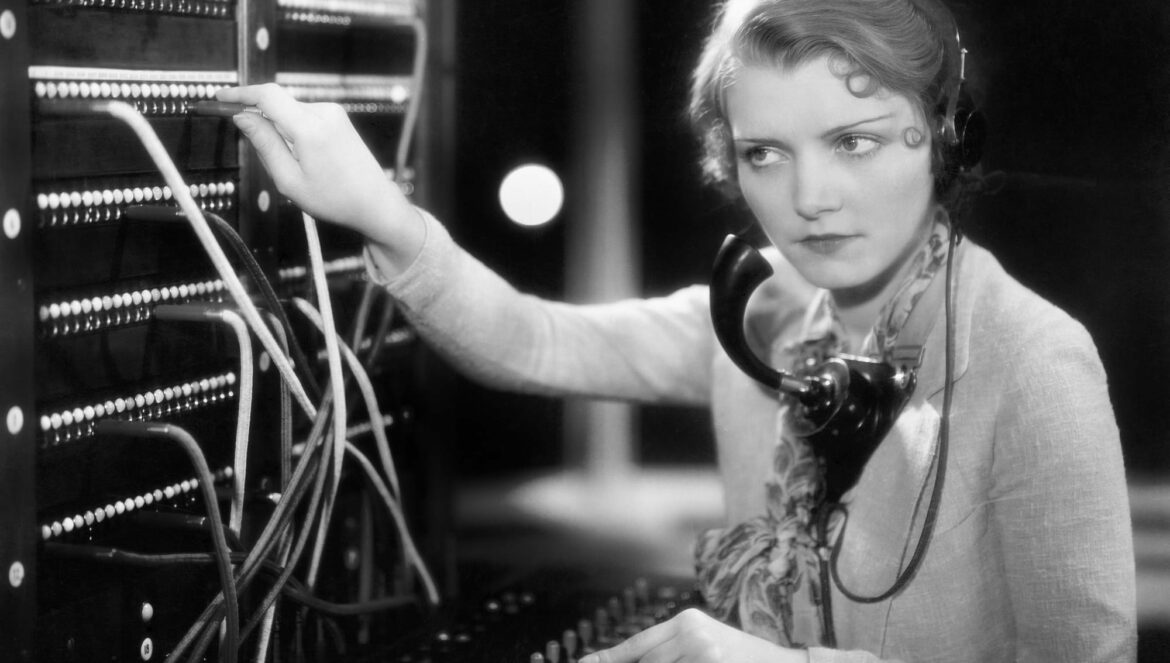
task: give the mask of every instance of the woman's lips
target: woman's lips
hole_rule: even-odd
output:
[[[799,241],[799,244],[814,253],[821,255],[830,255],[835,253],[860,236],[851,235],[823,234],[825,235],[815,235],[809,236]]]

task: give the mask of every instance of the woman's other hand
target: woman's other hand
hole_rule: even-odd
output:
[[[688,609],[668,621],[650,628],[609,649],[596,652],[580,659],[579,663],[805,663],[809,660],[806,651],[787,649],[727,625],[696,609]]]
[[[344,110],[335,103],[299,103],[284,88],[271,84],[222,89],[217,92],[218,100],[254,106],[259,112],[242,112],[233,118],[234,123],[253,145],[280,192],[312,216],[356,230],[378,245],[399,268],[404,268],[418,253],[424,237],[423,223],[417,212],[395,184],[390,181],[353,126]]]

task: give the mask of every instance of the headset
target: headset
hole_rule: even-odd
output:
[[[954,20],[949,14],[928,7],[930,0],[908,0],[910,4],[921,12],[933,28],[944,34],[954,33],[954,42],[946,47],[947,55],[943,65],[950,70],[935,110],[939,120],[935,138],[941,160],[936,176],[936,190],[942,193],[948,191],[960,174],[971,170],[981,161],[987,134],[987,124],[983,114],[977,107],[966,85],[966,59],[968,52],[962,45],[960,34]]]

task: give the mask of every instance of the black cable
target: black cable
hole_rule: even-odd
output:
[[[171,512],[149,511],[137,511],[135,517],[135,522],[141,525],[149,527],[189,530],[210,533],[213,526],[210,517]],[[244,547],[237,533],[229,528],[224,530],[229,550],[236,551],[243,551]]]
[[[327,444],[316,444],[315,440],[324,435],[332,404],[331,392],[327,391],[318,412],[318,416],[305,453],[320,450],[324,464],[317,464],[315,481],[305,519],[301,526],[301,534],[280,576],[252,617],[241,632],[241,642],[248,637],[263,618],[264,614],[279,596],[282,588],[287,582],[296,566],[312,533],[314,521],[318,515],[320,503],[324,494],[324,483],[330,475],[329,464],[331,459],[329,438],[324,438]],[[217,633],[213,623],[208,622],[198,626],[204,629],[204,633],[199,639],[192,651],[191,660],[201,660],[204,653]]]
[[[305,663],[303,632],[304,634],[304,622],[307,614],[303,611],[296,611],[295,627],[293,659],[296,663]]]
[[[180,427],[169,424],[104,420],[96,424],[95,429],[99,435],[116,435],[143,438],[165,438],[177,443],[187,454],[197,473],[209,518],[226,611],[226,633],[223,659],[228,663],[235,663],[237,656],[236,650],[239,633],[239,605],[223,521],[219,512],[218,501],[214,488],[214,479],[198,444],[192,435]]]
[[[193,661],[202,661],[206,651],[219,631],[215,624],[217,620],[211,619],[201,624],[203,632],[196,641],[189,659]],[[298,560],[300,550],[295,550],[293,556],[289,560],[288,565],[284,567],[269,595],[278,595],[287,584]],[[239,642],[242,644],[262,619],[268,607],[275,599],[266,601],[261,610],[249,621],[241,632]],[[320,497],[319,491],[313,491],[309,509],[310,514],[315,513]],[[310,517],[304,525],[305,529],[300,540],[306,540],[310,532],[309,528],[313,521]],[[217,607],[212,613],[217,615]],[[263,565],[258,563],[257,570]]]
[[[78,559],[98,563],[115,564],[153,568],[177,565],[186,565],[216,563],[216,556],[208,553],[156,553],[146,554],[114,547],[99,546],[88,544],[74,544],[55,542],[45,542],[43,551],[47,556],[69,559]],[[244,559],[245,553],[233,552],[228,554],[231,563],[239,563]]]
[[[278,643],[282,642],[282,635],[281,631],[284,624],[279,615],[275,615],[273,620],[272,629],[269,641]],[[282,649],[279,645],[270,649],[272,656],[272,663],[282,663]],[[265,663],[267,662],[258,660],[257,663]]]
[[[354,316],[352,327],[349,335],[350,339],[350,347],[356,356],[361,350],[361,341],[365,334],[370,312],[372,308],[377,288],[372,282],[364,282],[362,295],[358,308]],[[347,398],[347,409],[346,416],[347,422],[360,406],[358,400]],[[344,373],[343,381],[348,398],[354,378],[352,371]],[[376,342],[376,338],[371,338],[371,348]],[[338,340],[341,341],[340,334]]]
[[[817,547],[818,567],[822,592],[820,608],[821,612],[823,632],[821,645],[834,650],[837,646],[834,624],[832,617],[832,596],[829,564],[823,553],[829,541],[829,520],[836,509],[841,508],[839,504],[822,504],[816,509],[817,527]]]
[[[245,625],[242,634],[242,638],[247,638],[279,595],[283,584],[287,582],[296,566],[312,533],[313,524],[319,503],[324,494],[324,482],[330,473],[327,463],[319,468],[316,485],[312,495],[307,517],[302,526],[302,530],[280,576],[261,602],[259,607]],[[321,412],[328,412],[331,408],[331,403],[322,403]],[[326,458],[323,452],[322,457]]]
[[[250,579],[255,570],[256,565],[272,551],[293,519],[298,508],[320,468],[320,460],[315,448],[309,447],[303,455],[301,461],[294,470],[285,493],[293,496],[287,500],[280,500],[261,533],[253,550],[254,557],[242,567],[240,573],[241,580]]]
[[[320,410],[323,414],[316,423],[321,425],[314,428],[310,441],[316,446],[317,440],[321,440],[323,464],[318,474],[313,495],[313,505],[310,509],[285,569],[262,601],[260,607],[245,626],[245,634],[249,634],[260,621],[279,595],[280,589],[288,579],[304,551],[314,528],[314,519],[319,516],[320,520],[316,527],[321,536],[326,536],[331,508],[332,494],[326,499],[326,483],[333,475],[331,468],[334,444],[345,444],[345,439],[337,440],[327,432],[324,423],[328,418],[328,411],[334,409],[334,393],[331,385],[326,391]],[[303,609],[296,612],[295,640],[295,660],[304,661],[303,636],[306,611]]]
[[[317,382],[306,354],[298,342],[290,321],[272,285],[246,244],[232,226],[224,219],[217,214],[204,211],[205,217],[212,222],[212,227],[225,239],[256,285],[265,302],[285,330],[292,358],[301,368],[307,390],[312,400],[320,399],[321,387]]]
[[[256,565],[267,556],[276,542],[282,538],[280,534],[286,529],[319,468],[319,460],[316,446],[309,446],[294,471],[288,487],[258,538],[257,542],[238,572],[238,583],[241,590],[246,590],[254,577]],[[214,598],[188,630],[167,658],[167,663],[178,660],[203,629],[216,620],[224,599],[222,594]]]
[[[209,553],[179,553],[145,554],[119,548],[52,542],[46,542],[44,546],[44,553],[49,556],[67,559],[76,559],[99,563],[151,568],[213,564],[217,563],[216,555]],[[373,613],[417,604],[417,599],[407,596],[396,596],[351,603],[335,603],[311,594],[296,578],[291,578],[282,590],[283,594],[319,613],[336,616],[352,616]],[[283,567],[269,560],[263,560],[260,566],[261,570],[274,577],[279,576]],[[242,552],[232,552],[229,556],[232,563],[239,564],[246,560],[247,554]]]
[[[289,385],[285,380],[279,380],[279,387],[280,419],[278,484],[282,492],[286,490],[291,471],[293,420],[291,397]],[[291,332],[280,322],[275,313],[269,314],[286,333],[276,335],[276,339],[286,354],[289,354],[289,343],[288,339]]]
[[[221,216],[205,210],[204,215],[209,222],[209,226],[224,239],[255,285],[266,306],[286,331],[291,357],[302,373],[306,390],[313,400],[320,398],[321,390],[306,354],[298,342],[286,313],[268,278],[246,244],[232,226]],[[124,213],[126,218],[132,220],[169,221],[181,220],[185,217],[182,212],[171,207],[159,205],[135,205],[127,208]]]
[[[385,339],[388,334],[395,312],[395,305],[393,300],[389,296],[385,296],[386,302],[382,315],[379,320],[370,350],[364,363],[368,371],[371,371],[385,345]]]
[[[327,615],[317,614],[318,623],[323,623],[326,628],[325,630],[332,636],[335,643],[335,651],[338,656],[346,656],[346,650],[344,634],[335,619]]]
[[[868,604],[881,602],[900,592],[913,578],[919,568],[927,550],[937,520],[945,477],[949,444],[950,413],[953,395],[954,369],[954,328],[952,295],[954,254],[960,235],[956,226],[952,225],[949,239],[944,300],[945,322],[945,374],[943,407],[938,438],[938,452],[935,459],[935,478],[926,515],[915,550],[905,569],[896,577],[892,585],[885,591],[873,596],[862,596],[846,588],[839,577],[838,562],[848,520],[847,512],[839,535],[833,547],[830,562],[830,568],[833,581],[842,594],[855,602]]]
[[[182,643],[185,647],[195,643],[189,660],[202,660],[203,656],[217,632],[218,615],[223,606],[223,596],[217,596],[184,637]],[[297,487],[296,499],[298,503],[307,493],[312,492],[308,514],[315,513],[319,500],[319,491],[310,491],[309,482],[305,481]],[[261,556],[255,555],[250,558],[251,567],[246,570],[246,576],[242,575],[240,582],[242,589],[249,586],[264,561]],[[293,509],[289,508],[280,518],[272,519],[278,526],[271,531],[283,530],[291,524]],[[314,465],[314,477],[322,471],[319,463]],[[243,637],[250,633],[251,628],[247,628]],[[295,558],[289,562],[295,566]],[[292,565],[286,568],[291,573]],[[252,552],[258,552],[259,547]],[[176,647],[176,652],[181,651]]]
[[[279,485],[282,491],[287,490],[291,478],[292,462],[292,447],[293,425],[292,399],[288,385],[284,380],[280,380],[280,446],[279,469]]]
[[[296,510],[311,484],[316,482],[316,472],[320,471],[322,459],[319,453],[322,449],[316,441],[323,434],[331,405],[331,400],[327,396],[319,410],[319,415],[305,448],[302,458],[289,481],[290,490],[294,491],[294,499],[278,503],[277,507],[257,541],[257,548],[263,548],[265,555],[276,545],[294,516]],[[250,565],[245,565],[240,575],[247,577],[254,571],[255,561]],[[258,554],[257,559],[263,557]]]
[[[290,586],[284,590],[291,598],[320,613],[338,616],[352,616],[368,614],[418,604],[417,599],[409,596],[395,596],[352,603],[335,603],[320,598],[303,589],[299,589]],[[297,582],[297,588],[302,586]]]
[[[288,489],[291,474],[293,423],[292,402],[290,388],[286,381],[279,380],[280,422],[279,457],[279,469],[278,484],[282,493]],[[281,533],[278,538],[280,551],[284,553],[281,563],[287,563],[287,555],[290,532],[286,529],[280,529]],[[287,355],[288,349],[288,333],[279,336],[277,340],[281,343]],[[272,617],[271,628],[276,632],[279,616],[274,613]],[[274,652],[274,659],[279,660],[278,652]],[[261,655],[259,651],[257,657]]]
[[[362,339],[365,333],[365,329],[373,303],[375,292],[377,287],[372,282],[364,281],[362,296],[357,310],[354,315],[349,336],[351,340],[351,346],[355,352],[359,351]]]

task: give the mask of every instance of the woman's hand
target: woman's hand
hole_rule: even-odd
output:
[[[242,112],[233,118],[234,123],[253,145],[280,192],[312,216],[354,229],[377,244],[403,268],[418,254],[424,235],[421,218],[395,184],[390,182],[340,106],[328,103],[300,103],[275,83],[222,89],[217,93],[218,100],[255,106],[259,112]]]
[[[668,621],[650,628],[609,649],[596,652],[580,659],[580,663],[808,663],[807,653],[800,650],[787,649],[724,624],[696,609],[688,609]]]

